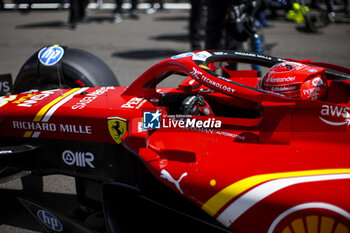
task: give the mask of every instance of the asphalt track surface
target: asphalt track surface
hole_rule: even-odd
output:
[[[71,30],[66,23],[68,16],[68,10],[33,10],[29,12],[10,10],[0,12],[0,73],[11,73],[15,78],[24,61],[41,47],[53,44],[59,44],[89,51],[99,57],[109,65],[117,77],[122,86],[127,86],[148,68],[161,60],[170,56],[189,51],[188,32],[188,23],[189,11],[184,6],[179,9],[173,9],[168,12],[160,12],[150,15],[145,15],[141,10],[139,20],[130,19],[126,13],[122,22],[118,24],[112,23],[112,10],[107,7],[102,9],[92,9],[87,12],[89,21],[79,25],[75,30]],[[296,24],[280,19],[272,22],[275,27],[262,30],[266,43],[265,52],[273,56],[300,59],[311,59],[350,67],[350,22],[342,18],[342,14],[337,14],[336,23],[324,28],[317,34],[306,33],[298,30]],[[15,198],[16,195],[23,195],[21,183],[18,179],[0,186],[0,232],[13,233],[43,232],[42,228]],[[58,175],[44,177],[44,193],[28,194],[36,200],[41,200],[50,207],[59,211],[67,211],[74,206],[74,178]]]

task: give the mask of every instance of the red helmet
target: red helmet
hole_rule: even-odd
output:
[[[257,88],[268,91],[283,95],[287,97],[296,98],[319,100],[325,97],[327,92],[327,82],[324,68],[312,66],[307,65],[295,62],[283,62],[277,64],[272,67],[260,81],[257,86]]]

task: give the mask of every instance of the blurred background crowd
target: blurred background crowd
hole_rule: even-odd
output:
[[[168,12],[167,3],[190,3],[189,16],[189,40],[191,50],[210,49],[222,48],[240,50],[242,49],[242,42],[251,40],[251,50],[255,52],[261,52],[260,43],[263,38],[259,38],[259,29],[266,27],[273,27],[273,20],[282,17],[289,21],[299,24],[301,29],[308,32],[315,33],[318,29],[335,22],[336,13],[345,19],[350,18],[350,0],[261,0],[186,0],[112,0],[108,1],[104,0],[0,0],[0,10],[18,9],[24,11],[30,11],[33,4],[44,3],[56,3],[60,4],[58,8],[64,10],[69,10],[69,17],[66,24],[72,29],[75,29],[79,23],[85,23],[89,21],[89,17],[87,13],[89,3],[93,3],[96,10],[100,9],[104,3],[113,3],[110,16],[111,22],[117,23],[121,23],[126,14],[129,13],[129,18],[137,20],[140,14],[153,14],[157,12]],[[203,30],[205,37],[205,41],[204,46],[200,44],[202,33]],[[140,9],[138,5],[146,3],[147,6]],[[125,3],[130,6],[124,7]]]

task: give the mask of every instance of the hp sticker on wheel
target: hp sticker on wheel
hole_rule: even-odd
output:
[[[40,50],[38,54],[38,58],[40,62],[41,63],[46,66],[51,66],[57,64],[62,58],[64,54],[64,49],[58,45],[52,45],[54,46],[46,47]]]

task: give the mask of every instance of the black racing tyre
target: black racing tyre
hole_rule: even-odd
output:
[[[60,62],[52,66],[45,66],[39,62],[38,56],[39,50],[34,54],[25,62],[17,76],[14,84],[12,93],[15,94],[32,90],[45,90],[61,88],[65,88],[82,87],[86,86],[91,87],[114,86],[119,86],[119,83],[112,71],[103,61],[94,55],[86,51],[78,49],[64,47],[64,54]]]

